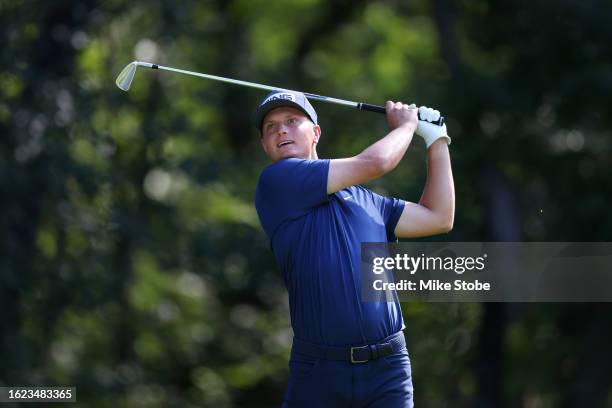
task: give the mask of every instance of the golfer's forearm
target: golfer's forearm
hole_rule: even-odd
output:
[[[411,142],[413,136],[414,130],[412,126],[400,126],[387,134],[386,136],[370,146],[358,155],[358,157],[369,160],[372,162],[377,163],[380,168],[380,172],[384,174],[395,168],[399,163]]]
[[[455,199],[454,185],[448,146],[444,138],[433,143],[428,150],[427,178],[424,190],[419,203],[434,212],[440,218],[440,223],[450,229],[454,221]]]

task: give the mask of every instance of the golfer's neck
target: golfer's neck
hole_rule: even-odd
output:
[[[290,156],[292,157],[304,160],[318,160],[318,156],[316,150],[313,150],[309,155],[299,156],[301,155],[294,156]]]

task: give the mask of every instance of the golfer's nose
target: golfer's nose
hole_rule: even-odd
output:
[[[286,124],[282,123],[279,125],[278,132],[280,134],[286,134],[288,126]]]

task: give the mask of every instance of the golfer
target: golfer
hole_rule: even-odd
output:
[[[273,92],[264,98],[253,114],[254,123],[261,133],[261,143],[265,152],[273,162],[261,172],[256,193],[256,206],[260,221],[271,242],[273,253],[282,272],[289,295],[291,321],[294,337],[289,365],[290,375],[283,406],[317,408],[350,407],[413,407],[413,390],[410,361],[403,333],[404,324],[399,302],[369,302],[360,300],[360,278],[361,242],[393,242],[399,237],[420,237],[447,232],[452,228],[454,215],[454,190],[448,146],[450,142],[445,127],[426,122],[438,120],[440,113],[432,109],[390,101],[385,104],[390,132],[356,156],[338,159],[319,159],[316,149],[322,134],[315,111],[303,93],[282,90]],[[359,185],[387,174],[397,166],[410,144],[415,132],[424,138],[428,148],[428,175],[419,204],[381,196]],[[417,112],[426,120],[419,121]]]

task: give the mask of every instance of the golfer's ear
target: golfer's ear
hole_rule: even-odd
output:
[[[315,143],[318,143],[320,137],[322,133],[321,128],[319,125],[315,125],[314,124],[313,129],[315,133],[315,137],[314,139]]]

